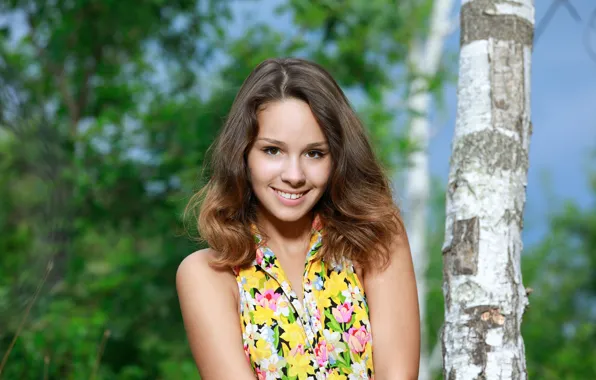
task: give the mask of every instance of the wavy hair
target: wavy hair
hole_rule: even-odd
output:
[[[327,262],[338,262],[347,257],[362,268],[385,267],[389,261],[391,245],[395,235],[403,233],[403,223],[398,207],[394,204],[389,181],[373,151],[363,126],[340,87],[328,72],[318,64],[302,59],[286,58],[282,59],[268,59],[258,65],[245,80],[238,92],[221,131],[209,149],[208,164],[212,175],[207,184],[192,197],[185,211],[193,211],[201,239],[217,252],[217,256],[210,264],[217,268],[230,268],[250,265],[254,259],[256,246],[250,231],[251,224],[256,223],[256,201],[249,180],[246,158],[258,133],[257,113],[267,104],[292,98],[307,102],[328,141],[332,163],[327,189],[312,210],[319,214],[324,227],[323,243],[318,256]]]

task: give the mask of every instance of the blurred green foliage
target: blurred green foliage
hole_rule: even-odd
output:
[[[321,2],[321,8],[302,2],[286,2],[277,12],[290,15],[299,31],[290,37],[263,24],[252,24],[239,39],[228,33],[234,2],[211,0],[146,0],[139,2],[83,0],[53,2],[16,0],[0,3],[0,12],[19,22],[24,38],[12,39],[9,28],[4,28],[0,49],[0,251],[0,353],[3,358],[16,334],[18,338],[1,373],[6,378],[93,379],[186,379],[199,378],[185,338],[174,283],[176,267],[185,256],[200,247],[189,239],[181,213],[190,196],[204,181],[203,165],[206,151],[218,131],[244,78],[263,59],[276,56],[297,56],[319,60],[336,75],[346,90],[357,93],[382,159],[390,168],[396,149],[408,149],[406,139],[393,137],[391,113],[383,109],[383,88],[387,89],[387,70],[400,65],[414,29],[404,23],[417,8],[411,6],[389,13],[384,11],[387,1],[350,1],[338,8],[331,2]],[[372,43],[383,36],[386,45],[372,48]],[[368,20],[384,18],[380,25],[368,25]],[[371,55],[360,54],[370,44]],[[389,37],[403,33],[398,41]],[[264,4],[254,0],[255,9]],[[41,284],[41,294],[33,298]]]
[[[588,209],[582,209],[572,201],[565,201],[551,213],[549,231],[544,240],[531,249],[524,259],[524,282],[533,289],[530,298],[530,306],[526,313],[522,326],[522,332],[526,345],[526,353],[530,377],[549,380],[560,379],[580,380],[596,378],[596,172],[592,172],[586,177],[591,178],[592,204]]]
[[[9,37],[0,40],[0,311],[0,357],[4,357],[17,332],[19,336],[0,377],[8,379],[199,379],[187,345],[175,291],[175,271],[182,258],[200,247],[187,237],[195,232],[192,223],[185,224],[180,214],[192,193],[205,182],[204,163],[206,151],[218,131],[244,78],[263,59],[278,56],[298,56],[315,60],[330,70],[347,92],[367,126],[377,154],[389,171],[401,167],[414,147],[403,135],[409,114],[401,105],[392,104],[388,94],[406,94],[411,75],[404,65],[412,41],[424,37],[431,2],[374,0],[320,1],[286,0],[277,11],[280,17],[291,17],[292,25],[282,32],[264,24],[252,24],[238,38],[228,32],[235,2],[212,0],[146,0],[134,2],[97,0],[55,1],[13,0],[0,3],[0,12],[24,22],[25,36],[13,43]],[[524,327],[530,372],[541,378],[594,378],[594,321],[593,309],[596,223],[591,213],[570,207],[559,216],[553,216],[552,235],[524,257],[525,282],[536,288]],[[433,254],[429,271],[429,327],[431,348],[442,320],[440,255]],[[431,252],[440,252],[444,204],[438,191],[432,211]],[[450,70],[442,68],[436,78],[429,78],[429,86],[438,96]],[[25,321],[27,307],[42,281],[42,289]],[[266,3],[253,0],[255,10]],[[44,282],[48,265],[53,266]],[[10,37],[6,27],[1,34]]]

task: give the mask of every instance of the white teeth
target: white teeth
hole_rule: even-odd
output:
[[[292,194],[286,193],[276,190],[277,193],[283,197],[287,199],[291,199],[294,200],[300,198],[304,195],[304,193],[298,194]]]

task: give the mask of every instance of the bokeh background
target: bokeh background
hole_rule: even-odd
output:
[[[0,0],[0,359],[0,379],[199,379],[185,336],[175,291],[175,272],[182,258],[199,248],[192,220],[184,220],[182,212],[190,196],[205,182],[203,167],[206,151],[223,122],[240,84],[256,64],[269,57],[294,56],[312,59],[326,67],[338,80],[369,129],[375,149],[393,179],[399,198],[410,153],[417,148],[406,136],[412,114],[405,103],[408,86],[418,72],[406,62],[410,48],[415,41],[425,38],[433,1],[345,0],[73,0],[69,1]],[[536,0],[536,35],[532,67],[532,135],[524,235],[523,276],[525,285],[533,289],[522,329],[530,378],[543,379],[596,379],[596,3],[589,0]],[[432,94],[430,168],[433,181],[428,227],[430,264],[426,278],[428,288],[427,311],[428,346],[436,347],[443,316],[441,253],[444,217],[444,196],[455,117],[458,46],[458,4],[453,11],[453,29],[447,39],[439,71],[427,81]]]

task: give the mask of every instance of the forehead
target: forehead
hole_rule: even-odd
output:
[[[259,128],[258,135],[259,138],[264,137],[279,140],[291,145],[298,145],[311,143],[315,141],[326,141],[325,136],[308,104],[300,100],[292,99],[288,99],[267,104],[265,108],[257,114]]]

